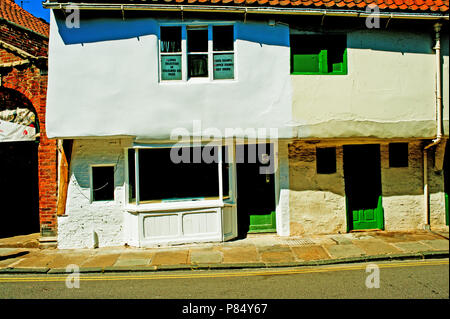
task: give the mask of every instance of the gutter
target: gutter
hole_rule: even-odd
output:
[[[393,18],[437,20],[441,19],[449,20],[448,14],[432,13],[390,12],[384,12],[376,13],[363,10],[349,10],[327,9],[288,8],[270,7],[256,7],[234,6],[220,6],[190,5],[172,5],[150,4],[112,4],[72,3],[44,2],[43,7],[49,9],[61,9],[98,10],[116,10],[124,12],[125,10],[150,11],[194,12],[239,13],[245,14],[249,13],[256,14],[272,14],[317,15],[352,17],[366,17]]]
[[[423,154],[423,165],[424,173],[423,171],[424,185],[424,195],[425,217],[425,229],[430,230],[430,216],[429,197],[428,174],[428,169],[427,165],[428,159],[428,149],[440,143],[442,139],[443,132],[442,125],[442,103],[441,80],[441,60],[440,33],[442,25],[441,23],[436,23],[434,26],[436,36],[435,41],[435,46],[436,76],[436,92],[435,90],[436,98],[436,138],[428,145],[424,147]]]

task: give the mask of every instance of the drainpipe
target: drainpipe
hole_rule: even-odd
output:
[[[436,98],[436,138],[428,145],[424,147],[423,154],[423,165],[424,173],[423,171],[424,183],[424,192],[425,220],[425,224],[424,228],[428,230],[430,229],[430,220],[429,197],[428,174],[427,169],[428,153],[428,149],[440,143],[442,138],[442,103],[441,80],[441,68],[440,37],[441,23],[435,23],[434,28],[436,35],[435,41],[436,41],[434,49],[435,49],[436,73],[436,92],[435,90]]]

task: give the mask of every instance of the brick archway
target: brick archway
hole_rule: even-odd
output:
[[[0,226],[0,238],[40,232],[38,174],[38,140],[29,135],[15,134],[11,135],[4,131],[1,133],[6,133],[0,140],[0,166],[2,170],[0,177],[0,195],[2,199],[2,222]],[[0,87],[0,120],[4,121],[2,126],[3,130],[13,127],[21,128],[19,132],[25,127],[34,127],[37,134],[39,130],[39,122],[36,111],[31,102],[26,96],[16,90]],[[33,132],[33,129],[24,129],[22,133]],[[15,126],[10,126],[13,122]]]
[[[39,69],[32,67],[23,70],[14,69],[3,77],[4,86],[0,87],[0,101],[4,108],[13,108],[20,105],[33,111],[36,116],[36,128],[39,133],[38,143],[36,144],[37,150],[37,166],[38,196],[38,203],[40,231],[42,236],[55,236],[57,225],[56,215],[57,205],[57,141],[48,139],[45,133],[45,105],[47,82],[47,76],[41,76]]]

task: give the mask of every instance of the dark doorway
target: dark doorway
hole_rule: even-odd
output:
[[[6,142],[0,143],[0,211],[2,215],[2,221],[0,225],[0,238],[2,238],[40,232],[39,213],[38,174],[38,161],[37,157],[38,149],[38,143],[32,141],[28,142]]]
[[[237,203],[238,225],[238,238],[245,238],[248,233],[271,232],[276,232],[275,215],[275,209],[276,205],[275,198],[275,174],[270,170],[268,174],[261,173],[261,169],[266,169],[273,165],[275,159],[274,155],[273,144],[265,144],[265,151],[261,148],[258,152],[258,147],[254,144],[250,145],[236,145],[236,152],[237,186]],[[260,159],[265,158],[265,160]]]
[[[371,229],[384,229],[384,221],[382,203],[381,180],[380,153],[380,147],[377,143],[373,145],[348,145],[344,146],[344,171],[348,230]]]

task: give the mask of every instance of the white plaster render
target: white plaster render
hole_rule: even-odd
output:
[[[70,177],[66,207],[66,215],[58,218],[58,248],[92,248],[94,244],[94,231],[97,235],[99,247],[124,245],[124,234],[123,230],[124,220],[123,216],[124,190],[124,155],[120,140],[74,140],[70,172]],[[114,201],[96,202],[91,202],[90,165],[111,164],[116,165],[114,177],[115,181]]]
[[[293,89],[293,117],[298,129],[298,137],[355,137],[359,136],[387,138],[398,137],[434,137],[436,133],[435,112],[435,57],[433,49],[432,32],[398,32],[393,29],[387,30],[355,30],[347,34],[348,75],[292,75]],[[444,134],[448,136],[449,105],[448,98],[449,87],[448,56],[448,36],[444,36],[442,41],[443,73]]]
[[[52,12],[49,52],[49,83],[47,105],[47,136],[52,137],[70,137],[128,135],[139,138],[168,139],[173,128],[185,128],[192,132],[193,120],[201,121],[203,128],[216,128],[225,134],[225,128],[279,128],[279,136],[291,136],[291,128],[286,126],[292,119],[289,36],[289,28],[285,26],[271,26],[261,23],[235,22],[235,80],[215,81],[196,79],[185,82],[158,83],[158,43],[159,23],[168,21],[157,21],[153,19],[129,19],[81,21],[81,29],[65,29],[64,20],[56,20]]]

